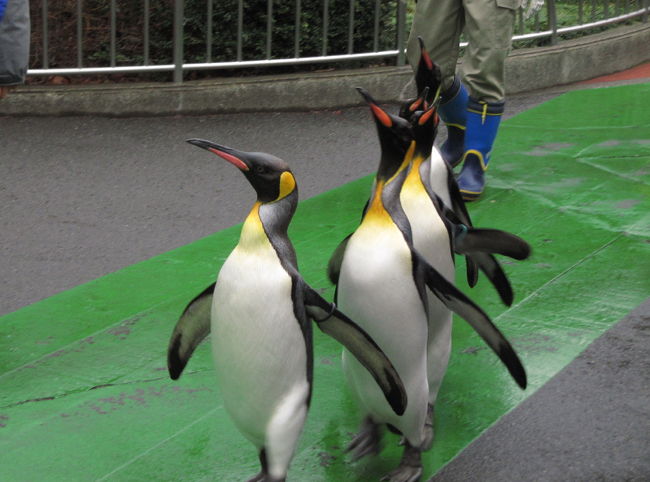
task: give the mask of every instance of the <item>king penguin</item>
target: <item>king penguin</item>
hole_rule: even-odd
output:
[[[427,369],[428,314],[427,287],[450,310],[456,312],[473,327],[502,360],[515,380],[523,389],[526,385],[526,372],[512,347],[484,312],[427,262],[415,248],[410,223],[400,203],[400,192],[407,176],[414,146],[411,126],[406,120],[389,114],[379,107],[365,90],[359,89],[369,105],[377,127],[381,148],[381,156],[371,198],[358,228],[347,240],[340,254],[341,262],[338,274],[337,297],[339,306],[368,332],[391,360],[404,383],[409,403],[403,415],[395,414],[386,403],[376,385],[346,349],[343,353],[343,368],[348,382],[362,412],[363,422],[360,430],[348,448],[356,459],[379,451],[382,427],[387,426],[404,436],[404,452],[399,466],[383,479],[393,481],[418,481],[422,473],[421,452],[425,439],[425,424],[429,397]]]
[[[431,266],[435,268],[451,285],[455,283],[455,269],[453,245],[454,234],[450,223],[441,212],[441,200],[431,190],[429,183],[430,156],[432,144],[429,139],[421,135],[422,132],[430,132],[437,127],[438,120],[435,106],[424,111],[420,111],[413,116],[412,125],[414,137],[411,141],[408,172],[398,198],[411,227],[413,246]],[[424,438],[422,450],[429,450],[433,440],[433,414],[438,392],[447,369],[451,348],[452,311],[429,290],[426,293],[427,316],[428,322],[427,347],[428,408],[424,428]],[[426,88],[421,98],[426,108]]]
[[[212,335],[212,353],[225,408],[238,429],[257,449],[262,469],[251,481],[281,481],[285,478],[306,418],[312,391],[313,354],[311,320],[315,321],[321,330],[343,344],[379,388],[385,403],[396,416],[403,413],[407,407],[406,391],[393,365],[367,333],[306,284],[298,272],[295,252],[286,232],[297,205],[298,193],[295,179],[286,162],[269,154],[236,150],[206,140],[190,139],[190,143],[213,153],[239,168],[257,192],[257,199],[243,225],[239,241],[222,266],[215,285],[205,290],[189,303],[173,331],[168,350],[168,367],[172,379],[178,378],[196,346],[210,331]]]
[[[530,245],[526,241],[515,235],[501,230],[485,228],[474,228],[451,168],[444,160],[440,152],[434,144],[438,126],[437,105],[440,99],[441,74],[439,68],[430,58],[421,38],[418,38],[421,50],[421,56],[415,76],[419,96],[404,103],[400,110],[400,116],[412,122],[417,150],[427,157],[424,162],[429,179],[422,179],[433,202],[439,204],[444,217],[453,224],[453,248],[456,253],[466,256],[467,278],[470,287],[475,286],[478,280],[478,269],[484,272],[497,291],[503,303],[508,307],[512,304],[514,296],[509,280],[493,254],[500,254],[518,260],[527,259],[531,253]],[[430,92],[435,92],[433,98]],[[426,110],[437,111],[432,113]]]

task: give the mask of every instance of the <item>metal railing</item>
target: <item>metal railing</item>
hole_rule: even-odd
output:
[[[74,10],[69,13],[75,20],[76,65],[52,67],[50,36],[50,6],[47,0],[41,0],[40,21],[35,30],[40,37],[40,67],[27,70],[29,76],[78,75],[99,75],[133,73],[172,72],[174,81],[181,82],[185,72],[196,70],[225,69],[343,62],[354,60],[393,59],[397,65],[405,64],[405,47],[410,13],[404,0],[397,1],[389,19],[395,26],[393,48],[380,50],[380,40],[384,34],[380,25],[381,0],[367,0],[368,8],[374,8],[374,18],[371,46],[355,52],[355,0],[349,0],[347,24],[347,50],[343,53],[332,54],[329,45],[329,30],[332,24],[331,11],[331,0],[323,0],[320,21],[320,54],[301,56],[301,44],[305,37],[302,30],[305,24],[303,9],[311,0],[294,0],[293,37],[293,54],[274,58],[273,36],[275,23],[274,0],[266,0],[264,52],[262,58],[244,59],[242,46],[247,29],[244,0],[232,0],[236,5],[236,48],[232,59],[214,61],[214,52],[221,47],[214,42],[214,0],[205,0],[205,55],[202,61],[184,62],[186,21],[185,0],[173,0],[173,19],[168,36],[173,39],[171,63],[152,63],[151,46],[152,24],[150,0],[143,0],[141,23],[141,61],[118,66],[118,38],[117,19],[119,9],[117,0],[103,0],[108,6],[104,28],[108,33],[107,65],[87,65],[84,59],[87,54],[84,41],[89,29],[84,23],[84,9],[91,0],[68,0],[69,5],[74,2]],[[543,39],[552,44],[556,43],[560,37],[635,19],[647,22],[650,0],[546,0],[546,7],[530,19],[525,20],[519,11],[516,23],[516,34],[513,38],[513,45]]]

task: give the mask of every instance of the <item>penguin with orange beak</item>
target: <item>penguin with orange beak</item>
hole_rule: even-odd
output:
[[[313,355],[311,320],[315,322],[322,331],[343,344],[383,393],[387,404],[396,415],[404,413],[407,403],[404,386],[393,365],[367,333],[307,284],[298,272],[295,252],[286,232],[297,205],[298,194],[296,181],[289,167],[283,160],[266,153],[244,152],[204,140],[190,138],[189,143],[207,150],[233,164],[244,174],[257,193],[257,198],[243,225],[239,241],[222,266],[215,283],[188,304],[173,331],[168,350],[168,368],[172,380],[179,377],[196,346],[211,332],[212,352],[225,408],[239,430],[257,449],[262,469],[251,481],[284,481],[306,418],[312,391]]]

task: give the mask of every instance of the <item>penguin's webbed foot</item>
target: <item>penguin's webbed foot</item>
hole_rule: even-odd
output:
[[[285,480],[284,478],[280,479],[277,479],[263,472],[260,472],[246,482],[284,482]]]
[[[360,430],[350,443],[346,449],[346,452],[350,452],[352,455],[352,460],[356,461],[368,455],[377,455],[381,450],[381,443],[382,433],[380,425],[375,423],[368,416],[362,423]]]
[[[428,404],[427,409],[427,417],[423,429],[423,441],[421,447],[422,452],[430,450],[433,444],[434,435],[433,422],[433,412],[434,408],[432,404]],[[404,446],[408,443],[406,437],[401,437],[400,441],[398,442],[398,446]]]
[[[412,446],[406,441],[404,452],[399,466],[394,470],[390,472],[381,479],[382,482],[417,482],[421,479],[422,471],[421,453],[420,449]]]
[[[434,414],[434,408],[432,404],[428,404],[427,409],[427,415],[424,426],[423,433],[423,442],[421,446],[421,451],[426,451],[430,450],[433,444],[434,434],[433,422]]]

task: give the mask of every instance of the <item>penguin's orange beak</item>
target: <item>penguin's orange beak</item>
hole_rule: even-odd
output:
[[[419,35],[417,39],[419,44],[421,52],[421,59],[429,70],[433,70],[433,62],[427,51],[423,40]]]
[[[383,126],[390,128],[394,124],[388,113],[385,112],[365,89],[358,87],[356,89],[362,96],[371,109],[374,116]]]
[[[207,150],[213,153],[234,165],[242,171],[250,171],[249,167],[235,149],[220,145],[206,140],[193,138],[195,139],[188,139],[187,142],[196,146]]]

